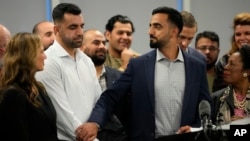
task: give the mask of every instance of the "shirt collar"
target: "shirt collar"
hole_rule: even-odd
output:
[[[157,47],[156,52],[156,58],[157,62],[162,60],[165,59],[170,60],[164,56],[159,50]],[[173,61],[179,61],[184,62],[183,54],[179,46],[178,49],[178,53],[177,58]]]
[[[55,40],[52,46],[51,47],[53,48],[49,48],[45,51],[48,52],[55,52],[53,51],[57,52],[58,56],[62,57],[66,57],[67,56],[71,58],[71,57],[67,51]],[[84,54],[85,55],[79,48],[76,48],[76,50],[75,55],[76,59],[82,58],[81,56]]]
[[[106,70],[104,66],[103,65],[102,71],[99,77],[99,78],[103,77],[106,73]]]

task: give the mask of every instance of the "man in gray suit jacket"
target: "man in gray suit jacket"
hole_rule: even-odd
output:
[[[178,11],[169,7],[159,7],[153,10],[149,26],[150,47],[155,49],[139,57],[130,60],[126,70],[115,82],[112,87],[103,93],[94,108],[88,122],[77,129],[77,135],[80,140],[92,140],[97,136],[98,127],[102,127],[106,122],[108,118],[112,113],[117,103],[119,103],[126,94],[128,96],[129,104],[127,117],[128,121],[128,141],[154,141],[156,139],[166,135],[186,133],[191,131],[191,127],[200,127],[200,121],[198,109],[199,103],[203,100],[211,101],[210,94],[209,96],[206,74],[206,67],[205,63],[181,50],[178,46],[178,36],[181,31],[183,26],[182,21],[182,17]]]

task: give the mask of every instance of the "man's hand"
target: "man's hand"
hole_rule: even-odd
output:
[[[183,126],[178,129],[177,134],[179,134],[191,132],[191,127],[187,125],[185,126]]]
[[[99,127],[97,123],[92,122],[88,122],[86,123],[85,123],[78,127],[75,132],[76,132],[76,139],[79,141],[94,141],[94,140],[96,137],[97,136],[98,128]]]
[[[126,48],[124,48],[121,54],[121,58],[122,62],[121,67],[124,71],[126,69],[130,59],[133,58],[137,57],[140,55],[136,53],[130,49]]]

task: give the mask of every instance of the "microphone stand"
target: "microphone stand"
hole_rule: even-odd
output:
[[[216,126],[212,124],[212,121],[210,120],[205,120],[205,123],[202,124],[204,124],[203,126],[204,130],[203,128],[204,135],[207,141],[228,141],[228,139],[227,135],[223,129],[222,129],[221,125],[221,121],[219,117],[217,117],[216,122]]]
[[[219,114],[216,119],[216,130],[218,133],[217,132],[217,137],[220,137],[220,141],[228,141],[228,139],[227,135],[223,129],[222,130],[221,124],[222,120],[219,118],[223,115],[221,114]]]
[[[205,137],[208,141],[213,141],[212,134],[213,136],[213,130],[212,129],[213,127],[212,120],[205,119],[207,120],[201,122],[206,122],[202,124],[205,124],[203,126],[203,130]]]
[[[207,119],[207,117],[205,117],[201,120],[201,124],[203,129],[202,131],[199,132],[198,133],[195,137],[194,140],[196,141],[201,140],[199,138],[201,134],[201,132],[203,131],[206,141],[214,141],[208,136],[211,136],[212,128],[213,128],[212,121]]]

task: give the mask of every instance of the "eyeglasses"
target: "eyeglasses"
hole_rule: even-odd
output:
[[[209,50],[211,52],[217,51],[218,49],[218,47],[212,46],[201,46],[196,48],[203,52],[206,52],[204,51]]]

